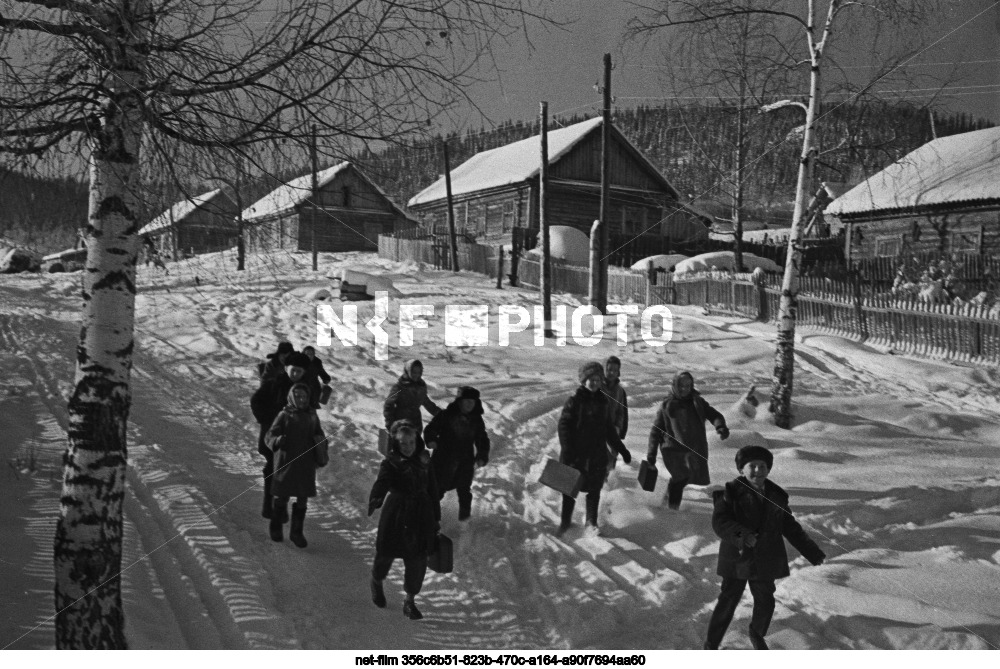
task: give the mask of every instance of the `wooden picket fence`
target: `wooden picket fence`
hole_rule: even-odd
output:
[[[972,305],[930,304],[913,300],[898,300],[884,294],[874,294],[862,280],[838,281],[806,275],[799,282],[797,325],[858,339],[893,350],[940,358],[1000,365],[1000,309]],[[611,267],[609,273],[608,301],[613,304],[664,305],[696,305],[765,322],[778,322],[781,293],[780,275],[768,275],[757,284],[747,275],[704,275],[676,282],[670,274],[658,274],[652,284],[645,272]],[[400,262],[415,260],[445,269],[450,269],[450,250],[443,256],[433,240],[414,240],[379,236],[379,255]],[[475,244],[459,243],[460,269],[496,278],[498,270],[498,249]],[[589,268],[555,262],[552,266],[552,292],[583,296],[589,293]],[[531,289],[539,286],[540,262],[531,256],[520,256],[516,271],[518,284]],[[505,258],[502,274],[508,278],[512,272],[511,258]]]

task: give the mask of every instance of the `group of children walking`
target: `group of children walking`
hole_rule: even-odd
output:
[[[415,602],[427,573],[428,557],[437,544],[441,518],[441,500],[448,491],[456,490],[459,521],[466,521],[472,513],[472,485],[476,470],[489,462],[490,446],[479,389],[464,385],[444,410],[429,398],[420,360],[409,360],[382,406],[389,444],[369,496],[368,515],[380,511],[370,583],[372,602],[381,609],[388,606],[383,584],[396,558],[404,565],[404,616],[415,621],[423,617]],[[816,566],[826,557],[790,514],[787,492],[768,479],[774,456],[763,446],[744,446],[735,453],[738,476],[713,494],[712,528],[721,539],[717,572],[722,578],[721,592],[710,621],[705,649],[718,649],[748,583],[755,602],[748,635],[755,649],[767,649],[765,638],[774,609],[775,580],[789,574],[784,538]],[[330,378],[309,346],[298,354],[284,341],[259,369],[261,384],[250,404],[261,427],[257,450],[265,457],[263,517],[268,518],[271,539],[281,542],[289,498],[294,497],[289,538],[299,548],[308,545],[302,531],[308,498],[316,495],[316,469],[329,461],[326,439],[316,412]],[[578,371],[579,386],[565,402],[558,423],[559,461],[581,473],[587,530],[598,534],[598,512],[601,492],[620,455],[627,466],[633,458],[623,442],[628,429],[628,398],[620,382],[621,361],[613,355],[605,363],[587,362]],[[695,390],[693,374],[684,370],[674,376],[669,393],[659,406],[648,437],[646,461],[655,468],[658,452],[669,474],[665,498],[670,509],[679,509],[685,486],[710,484],[705,424],[710,424],[723,440],[730,434],[724,417]],[[576,498],[563,494],[558,535],[571,528]],[[427,426],[423,425],[422,407],[433,417]]]

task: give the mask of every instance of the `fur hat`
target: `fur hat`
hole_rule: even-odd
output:
[[[480,392],[476,388],[469,386],[463,386],[457,389],[456,399],[459,400],[467,399],[478,400],[480,399]]]
[[[579,381],[581,385],[589,378],[595,374],[604,379],[604,369],[600,362],[592,361],[583,364],[579,369],[578,375]]]
[[[294,352],[289,355],[285,361],[285,366],[292,366],[299,367],[306,370],[310,367],[311,361],[306,354],[299,352]]]
[[[738,470],[742,470],[747,463],[753,460],[761,460],[767,465],[769,473],[773,465],[773,455],[770,450],[763,446],[757,445],[748,445],[740,448],[736,453],[735,460]]]
[[[411,421],[407,419],[398,419],[392,423],[389,430],[389,434],[395,438],[397,433],[401,431],[410,431],[415,434],[419,434],[419,431],[416,425]]]
[[[288,353],[293,353],[294,349],[293,345],[289,341],[284,341],[279,343],[276,351],[276,355],[280,355]]]

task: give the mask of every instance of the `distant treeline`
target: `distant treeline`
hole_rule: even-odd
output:
[[[736,108],[718,105],[645,107],[617,110],[612,117],[615,124],[686,198],[695,199],[713,214],[728,218],[730,194],[735,177],[735,147],[739,114]],[[900,104],[856,103],[829,106],[820,123],[820,155],[816,176],[819,181],[854,182],[862,180],[931,139],[993,126],[964,114],[931,117],[930,111]],[[409,198],[438,179],[444,168],[442,145],[447,140],[451,166],[457,166],[478,152],[502,146],[539,133],[537,118],[530,121],[508,121],[493,129],[419,139],[413,142],[355,156],[353,160],[395,201],[404,206]],[[47,252],[72,247],[77,228],[86,224],[87,186],[71,179],[45,180],[0,170],[0,234]],[[745,187],[745,219],[773,221],[789,210],[794,195],[801,138],[793,132],[801,122],[801,110],[789,108],[766,114],[745,111],[746,141],[746,165],[742,176]],[[277,185],[275,178],[245,185],[242,202],[251,203]],[[550,131],[584,120],[584,116],[550,119]],[[288,179],[305,173],[305,166],[280,177]]]

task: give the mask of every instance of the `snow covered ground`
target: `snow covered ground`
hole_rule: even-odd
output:
[[[790,492],[793,511],[830,557],[822,567],[811,567],[791,549],[792,575],[779,582],[770,644],[783,649],[996,649],[1000,644],[1000,375],[996,370],[901,358],[840,338],[802,331],[797,349],[795,428],[775,429],[763,408],[754,419],[738,412],[738,401],[752,383],[767,392],[772,364],[774,327],[675,307],[673,341],[664,347],[647,346],[633,317],[627,346],[619,346],[613,321],[598,345],[535,346],[532,330],[513,334],[508,347],[497,345],[497,312],[504,303],[532,308],[537,295],[474,274],[442,272],[359,254],[320,254],[320,273],[311,272],[308,253],[251,259],[248,271],[236,272],[232,254],[215,254],[173,264],[169,273],[140,267],[130,434],[124,582],[127,636],[134,649],[700,649],[719,585],[715,564],[718,542],[710,527],[710,491],[735,475],[735,449],[752,440],[765,440],[776,453],[772,478]],[[3,464],[0,524],[0,649],[41,649],[53,647],[51,551],[79,312],[79,275],[5,275],[0,283],[0,454]],[[367,582],[377,517],[366,516],[367,496],[380,460],[376,446],[382,401],[407,358],[422,358],[432,398],[443,406],[461,384],[482,389],[493,446],[491,461],[477,476],[472,519],[460,525],[453,493],[445,498],[443,531],[455,540],[455,573],[430,574],[418,600],[426,619],[414,623],[402,617],[401,564],[390,575],[387,610],[371,605]],[[331,464],[320,472],[320,494],[309,507],[306,550],[270,541],[260,515],[260,459],[248,399],[255,386],[253,366],[283,338],[300,347],[317,341],[316,306],[330,303],[331,279],[345,269],[387,275],[401,294],[389,300],[389,360],[377,360],[371,335],[361,325],[359,346],[318,349],[335,381],[332,399],[319,413],[331,442]],[[557,539],[558,495],[537,482],[546,458],[557,454],[556,419],[582,361],[620,356],[629,397],[631,466],[620,465],[601,501],[602,536],[585,536],[579,524]],[[689,487],[680,511],[668,510],[661,492],[642,492],[635,479],[655,410],[677,369],[690,369],[703,396],[730,417],[731,439],[710,438],[711,487]],[[489,305],[490,345],[444,346],[446,304]],[[413,347],[399,346],[400,303],[435,305],[428,328],[415,330]],[[748,592],[722,645],[747,649]],[[360,302],[360,323],[371,317],[375,302]],[[554,304],[579,305],[575,297],[556,296]]]

